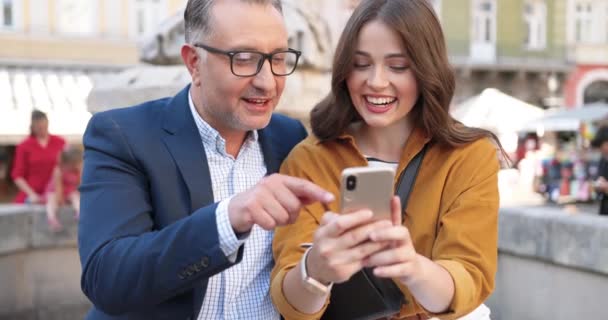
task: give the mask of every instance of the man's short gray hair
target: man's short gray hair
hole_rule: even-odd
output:
[[[199,40],[203,35],[207,35],[212,32],[211,19],[211,8],[217,0],[188,0],[184,13],[185,29],[185,39],[186,43],[191,43],[196,40]],[[240,0],[240,2],[264,5],[272,4],[278,11],[282,13],[282,7],[281,0]]]

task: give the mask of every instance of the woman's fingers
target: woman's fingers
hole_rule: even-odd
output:
[[[416,259],[416,252],[414,248],[407,228],[403,226],[395,226],[382,230],[376,230],[370,234],[370,239],[375,242],[391,243],[392,244],[388,249],[380,251],[369,256],[365,262],[365,266],[388,266],[396,264],[405,263]]]
[[[381,230],[375,230],[369,234],[371,241],[388,241],[407,242],[411,242],[409,231],[405,226],[397,225],[399,226],[395,226]]]
[[[411,261],[416,258],[416,253],[412,246],[400,246],[398,247],[394,247],[371,254],[364,262],[365,266],[387,266],[402,263],[406,263]]]
[[[382,220],[378,221],[368,220],[368,223],[360,225],[350,229],[343,233],[335,237],[328,236],[328,232],[323,228],[330,228],[334,222],[324,227],[320,227],[315,234],[314,242],[318,249],[321,256],[327,259],[340,255],[344,251],[351,249],[369,240],[369,236],[372,232],[390,228],[392,224],[387,220]]]
[[[388,247],[391,243],[383,242],[373,242],[369,241],[352,248],[338,252],[333,256],[332,256],[328,262],[329,265],[337,266],[339,265],[355,263],[362,267],[364,259],[373,254]]]
[[[323,237],[336,238],[348,230],[358,226],[369,222],[373,217],[371,210],[360,210],[351,213],[338,215],[333,213],[329,214],[326,213],[322,219],[321,227],[318,230],[318,236]]]
[[[402,211],[400,199],[398,196],[394,196],[391,201],[391,219],[393,223],[393,225],[402,225]]]

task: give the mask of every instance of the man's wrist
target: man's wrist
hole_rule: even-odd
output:
[[[226,208],[228,219],[229,217],[230,224],[235,234],[237,234],[237,237],[241,235],[248,235],[251,231],[253,225],[252,223],[248,223],[242,219],[236,219],[233,213],[232,213],[234,209],[232,205],[232,201],[235,196],[233,196],[228,199],[226,199],[222,202],[226,202]],[[242,218],[241,216],[237,218]]]
[[[246,237],[239,238],[237,234],[231,224],[229,217],[228,209],[228,205],[230,198],[224,200],[219,203],[216,209],[216,221],[218,232],[219,241],[219,245],[221,249],[226,256],[230,256],[237,252],[239,247],[243,244],[243,242]]]

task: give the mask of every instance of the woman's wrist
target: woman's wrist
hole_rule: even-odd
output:
[[[400,279],[400,282],[409,288],[417,286],[425,282],[425,278],[428,276],[425,270],[428,270],[428,267],[424,267],[429,263],[433,264],[433,262],[424,256],[417,253],[415,262],[413,262],[413,266],[414,270],[408,277],[404,277]]]
[[[329,285],[333,282],[324,278],[322,270],[319,269],[320,264],[315,259],[319,256],[315,254],[315,249],[311,248],[306,255],[304,255],[301,262],[306,270],[309,276],[314,279],[325,285]]]

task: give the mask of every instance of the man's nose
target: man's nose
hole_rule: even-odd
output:
[[[276,81],[275,76],[272,72],[270,62],[266,59],[265,59],[260,70],[254,77],[252,84],[257,88],[266,91],[273,91],[276,87]]]

